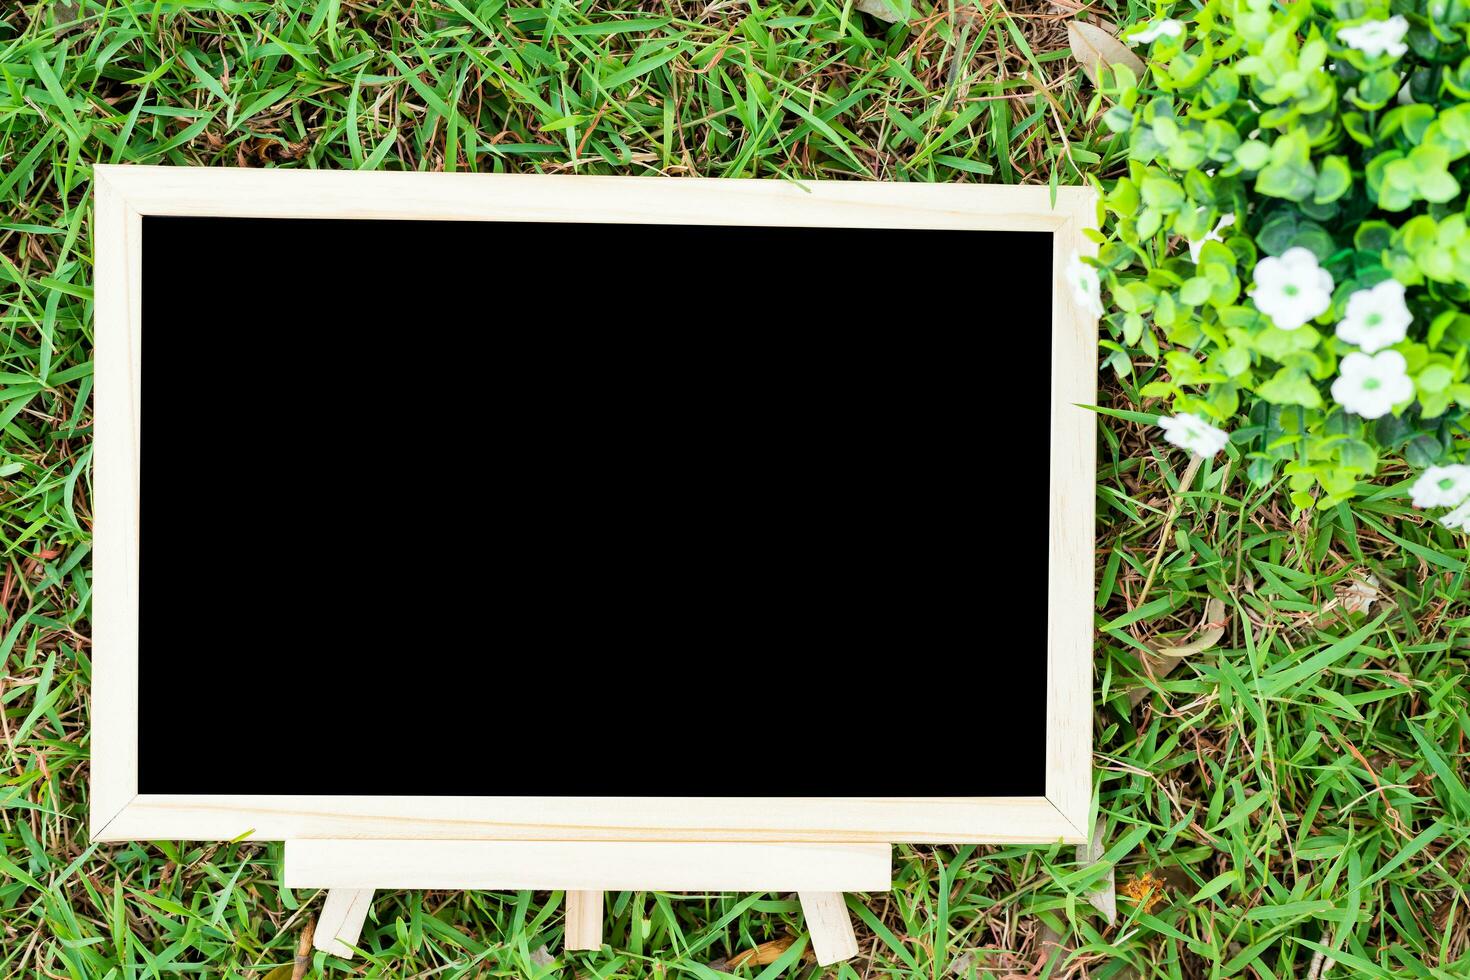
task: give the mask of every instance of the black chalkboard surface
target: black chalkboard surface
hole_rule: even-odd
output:
[[[1044,791],[1047,507],[1045,424],[1021,394],[1049,364],[1050,233],[550,223],[143,217],[143,305],[147,360],[141,478],[138,783],[141,793],[618,796],[1036,796]]]

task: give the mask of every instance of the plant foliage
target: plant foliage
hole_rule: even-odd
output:
[[[1261,486],[1284,473],[1296,507],[1328,508],[1357,495],[1390,457],[1420,468],[1462,453],[1470,391],[1466,348],[1470,346],[1470,232],[1466,216],[1470,169],[1470,58],[1466,42],[1470,8],[1463,0],[1271,4],[1270,0],[1210,0],[1179,31],[1154,33],[1144,75],[1114,64],[1095,104],[1106,126],[1127,140],[1128,171],[1104,195],[1109,218],[1098,261],[1111,293],[1112,366],[1125,375],[1139,358],[1161,362],[1163,374],[1140,389],[1145,396],[1169,398],[1175,409],[1233,425],[1232,441],[1244,457],[1250,478]],[[1351,295],[1392,277],[1405,285],[1413,322],[1397,345],[1414,383],[1414,396],[1377,419],[1362,418],[1334,401],[1330,387],[1352,345],[1333,334]],[[1331,273],[1335,285],[1330,308],[1300,329],[1282,330],[1254,302],[1252,273],[1259,259],[1304,247]],[[1361,50],[1347,40],[1400,21],[1408,22],[1401,43]],[[1195,261],[1183,241],[1196,245]]]

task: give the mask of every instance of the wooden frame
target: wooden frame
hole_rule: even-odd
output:
[[[830,844],[670,842],[500,841],[340,840],[290,840],[285,843],[282,882],[289,888],[370,889],[421,888],[527,890],[791,891],[885,891],[891,887],[891,847],[883,844]]]
[[[1091,664],[1095,429],[1089,405],[1095,402],[1097,321],[1079,302],[1065,275],[1069,256],[1096,252],[1084,231],[1096,226],[1096,196],[1086,188],[1030,187],[617,177],[338,172],[109,166],[95,166],[96,338],[91,835],[99,841],[166,839],[292,839],[841,842],[1078,842],[1086,840],[1091,789]],[[142,215],[557,221],[1045,231],[1053,235],[1047,738],[1045,796],[1016,798],[705,798],[213,796],[142,795],[137,792],[137,532],[140,428]]]

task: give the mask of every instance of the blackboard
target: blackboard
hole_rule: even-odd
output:
[[[1044,791],[1046,523],[1025,518],[1044,497],[1015,408],[1027,399],[1026,366],[1049,363],[1050,235],[1026,232],[145,216],[142,222],[145,383],[141,502],[139,782],[142,793],[368,794],[389,770],[398,793],[439,795],[1026,796]],[[557,719],[576,718],[597,748],[598,767],[559,772]],[[817,773],[804,766],[802,733],[816,721],[838,731]],[[306,742],[338,759],[326,773],[295,764]],[[370,751],[332,753],[359,743],[371,718]]]
[[[95,171],[96,317],[91,818],[94,840],[176,839],[815,842],[1083,840],[1089,805],[1095,312],[1068,270],[1096,248],[1096,195],[1081,188],[98,166]]]

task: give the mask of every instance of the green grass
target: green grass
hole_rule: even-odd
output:
[[[625,3],[291,0],[84,3],[0,7],[0,574],[4,776],[0,834],[0,976],[261,976],[289,962],[321,896],[279,887],[280,846],[166,843],[97,847],[86,840],[91,267],[89,165],[98,162],[1049,182],[1117,171],[1120,149],[1084,119],[1091,92],[1067,58],[1064,21],[1050,4],[917,7],[910,25],[892,28],[830,2]],[[1408,509],[1399,471],[1382,475],[1382,491],[1326,513],[1293,517],[1279,489],[1249,489],[1237,460],[1209,462],[1185,482],[1184,462],[1142,424],[1141,376],[1109,381],[1101,434],[1096,746],[1101,862],[1080,865],[1072,848],[899,847],[892,893],[853,897],[863,955],[829,974],[845,977],[1006,975],[1125,977],[1470,976],[1470,697],[1467,693],[1467,545]],[[382,893],[353,962],[316,958],[321,973],[437,977],[560,974],[560,894]],[[800,915],[790,895],[609,894],[605,952],[570,959],[582,975],[709,977],[741,950],[795,936],[776,962],[737,971],[767,977],[813,974]],[[923,736],[964,739],[965,701],[915,685],[894,685],[879,732],[914,765],[931,765]],[[965,256],[854,256],[854,272],[887,284],[896,303],[964,268]],[[953,678],[983,706],[985,657],[1008,656],[1045,624],[1013,620],[1001,595],[986,597],[989,631],[970,676]],[[1225,610],[1220,642],[1152,681],[1139,656],[1199,628],[1210,596]],[[1002,533],[1034,506],[1027,475],[1035,462],[1006,439],[977,443],[1015,496],[1015,511],[991,515]],[[1384,594],[1367,612],[1327,608],[1354,578],[1373,575]],[[1119,886],[1118,921],[1110,926],[1085,898],[1112,872]],[[245,727],[283,724],[264,703],[256,717],[212,720],[179,738],[202,738],[220,721]],[[233,256],[228,283],[248,283],[261,256]],[[176,556],[179,574],[209,575],[208,554]],[[791,766],[802,760],[751,748],[756,765]],[[1116,22],[1148,15],[1144,8],[1098,8]],[[1140,881],[1160,882],[1154,902],[1136,903]],[[992,746],[975,745],[966,765],[981,766]],[[393,266],[386,254],[364,258],[364,270]],[[1004,567],[1004,546],[982,560]]]

